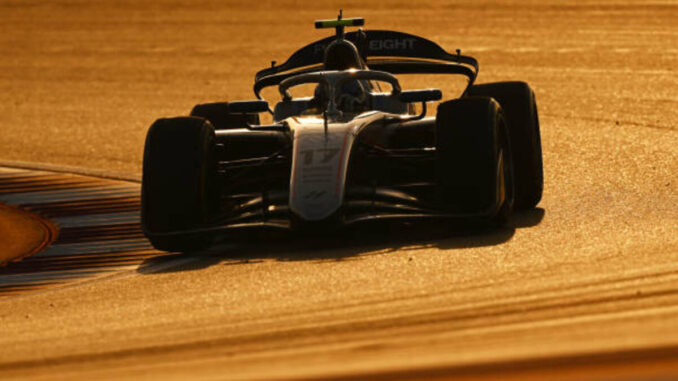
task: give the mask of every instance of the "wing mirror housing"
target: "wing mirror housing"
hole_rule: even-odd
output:
[[[426,102],[437,101],[442,98],[442,92],[438,89],[423,89],[419,90],[407,90],[400,92],[399,97],[398,95],[400,101],[405,103]]]
[[[229,102],[228,107],[229,113],[238,114],[236,113],[248,114],[252,114],[265,112],[269,111],[269,105],[267,101],[263,100],[255,100],[251,101],[239,101]]]

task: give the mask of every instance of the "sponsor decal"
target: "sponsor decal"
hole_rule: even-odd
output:
[[[369,41],[369,51],[392,50],[413,50],[416,39],[412,38],[403,38],[401,39],[394,39],[372,40]]]
[[[368,44],[369,51],[378,51],[401,50],[414,50],[415,46],[416,38],[394,38],[392,39],[373,39],[369,40],[369,46]],[[320,55],[324,54],[325,49],[327,45],[326,43],[312,45],[313,54],[317,55],[320,54]]]
[[[326,191],[324,190],[314,190],[307,192],[303,197],[304,199],[309,200],[314,200],[319,198],[326,194]]]
[[[305,166],[311,166],[315,164],[324,164],[328,163],[339,153],[340,149],[338,148],[323,148],[319,149],[314,149],[301,151],[300,153],[303,157],[303,162]]]

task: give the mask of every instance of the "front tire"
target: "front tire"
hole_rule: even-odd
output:
[[[504,111],[508,127],[514,165],[515,185],[516,198],[515,203],[516,209],[524,210],[534,208],[542,198],[543,188],[543,164],[539,122],[535,94],[528,84],[524,82],[499,82],[471,86],[468,92],[469,96],[493,97],[501,106]]]
[[[212,236],[202,233],[180,233],[203,226],[218,209],[218,193],[216,175],[215,135],[213,126],[207,120],[189,117],[160,119],[153,123],[148,132],[145,145],[142,184],[142,228],[154,247],[166,251],[192,251],[204,249],[212,244]],[[179,232],[170,236],[162,233]]]
[[[503,225],[512,211],[514,202],[513,166],[508,132],[501,108],[497,102],[490,98],[477,97],[452,100],[439,104],[436,120],[436,147],[437,175],[441,190],[443,205],[453,213],[485,215],[478,220],[494,225]]]

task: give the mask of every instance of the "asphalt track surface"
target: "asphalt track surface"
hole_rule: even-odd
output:
[[[540,113],[545,165],[545,196],[537,209],[515,217],[505,229],[473,235],[452,234],[439,227],[378,227],[324,239],[306,240],[284,239],[221,246],[209,252],[180,255],[149,253],[139,262],[84,280],[0,297],[0,378],[35,379],[148,378],[181,379],[364,378],[368,379],[457,378],[641,379],[678,377],[678,61],[678,4],[672,1],[561,1],[523,2],[463,1],[454,3],[403,1],[367,5],[353,0],[340,3],[262,2],[245,5],[230,3],[27,1],[0,0],[0,159],[9,162],[47,163],[62,168],[75,167],[133,178],[139,175],[145,130],[156,117],[186,114],[193,104],[223,99],[248,99],[254,72],[274,59],[282,61],[299,46],[326,34],[312,29],[312,19],[332,17],[341,5],[347,16],[365,16],[368,28],[401,30],[430,38],[450,50],[457,48],[480,59],[480,81],[525,80],[536,90]],[[439,79],[409,78],[404,87],[451,87]],[[6,271],[15,271],[20,262],[8,265]]]

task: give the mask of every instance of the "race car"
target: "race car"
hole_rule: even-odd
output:
[[[346,27],[363,27],[364,18],[343,18],[341,14],[335,19],[315,21],[316,28],[335,28],[334,35],[302,47],[280,66],[275,63],[255,74],[254,89],[256,100],[197,104],[187,116],[157,119],[148,130],[143,161],[141,228],[155,248],[167,251],[191,251],[205,249],[234,230],[270,228],[297,231],[327,231],[368,221],[436,219],[477,226],[498,226],[504,224],[514,210],[534,208],[541,199],[543,186],[542,155],[537,107],[533,90],[525,82],[474,83],[478,74],[478,61],[457,51],[451,54],[425,38],[400,32],[382,30],[345,32]],[[469,81],[460,96],[438,103],[436,116],[427,116],[427,103],[442,100],[441,89],[401,89],[397,74],[445,74],[465,76]],[[276,86],[281,98],[273,107],[261,96],[262,89]],[[314,89],[311,96],[293,97],[291,89],[306,85]],[[261,113],[272,113],[271,123],[260,124]]]

